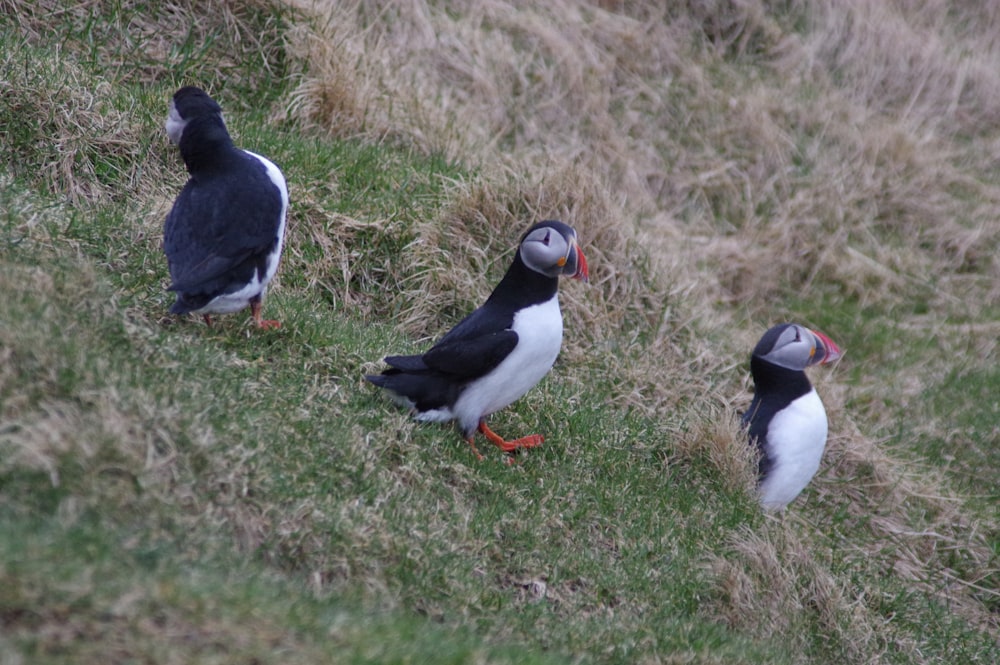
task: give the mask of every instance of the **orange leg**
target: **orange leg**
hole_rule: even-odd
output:
[[[474,442],[474,434],[466,439],[467,442],[470,446],[478,461],[483,461],[484,457],[478,450]]]
[[[504,452],[511,453],[521,449],[532,448],[541,444],[544,440],[544,436],[536,434],[509,441],[504,439],[489,429],[484,420],[481,420],[478,427],[478,431],[484,434],[488,440],[499,448]]]
[[[262,329],[276,329],[281,327],[280,321],[274,320],[264,320],[262,317],[262,305],[260,300],[252,300],[250,304],[253,320],[256,327]]]
[[[203,318],[207,326],[211,327],[212,325],[212,320],[209,314],[203,314]]]

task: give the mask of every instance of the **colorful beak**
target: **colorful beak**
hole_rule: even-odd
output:
[[[566,275],[570,275],[572,278],[587,281],[589,277],[588,266],[585,256],[574,239],[568,256],[562,272]]]
[[[809,364],[826,364],[838,360],[842,355],[840,348],[829,337],[822,333],[814,330],[810,330],[816,340],[816,350]]]

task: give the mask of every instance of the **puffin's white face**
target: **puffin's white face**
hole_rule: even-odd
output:
[[[169,110],[167,118],[165,122],[165,129],[171,142],[175,144],[179,144],[186,122],[181,117],[176,108],[175,102],[171,100],[169,106]]]
[[[841,357],[841,352],[838,346],[824,334],[810,330],[798,324],[783,324],[770,328],[761,339],[754,351],[754,355],[773,364],[792,370],[800,371],[811,365],[828,363]]]
[[[526,235],[519,248],[522,261],[532,270],[550,277],[557,277],[563,273],[579,279],[586,279],[588,275],[586,259],[577,244],[575,231],[566,225],[566,236],[555,228],[544,226],[533,230]]]

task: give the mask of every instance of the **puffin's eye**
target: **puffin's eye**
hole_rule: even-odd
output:
[[[542,241],[546,246],[548,246],[550,242],[550,238],[551,232],[547,232],[545,236]]]

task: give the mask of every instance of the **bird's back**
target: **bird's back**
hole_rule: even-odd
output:
[[[256,157],[240,150],[234,150],[234,154],[219,167],[194,173],[182,190],[166,220],[164,234],[164,250],[167,256],[172,282],[171,289],[192,296],[225,293],[228,287],[237,288],[265,271],[267,257],[276,247],[283,229],[287,195],[272,178],[266,165]]]

